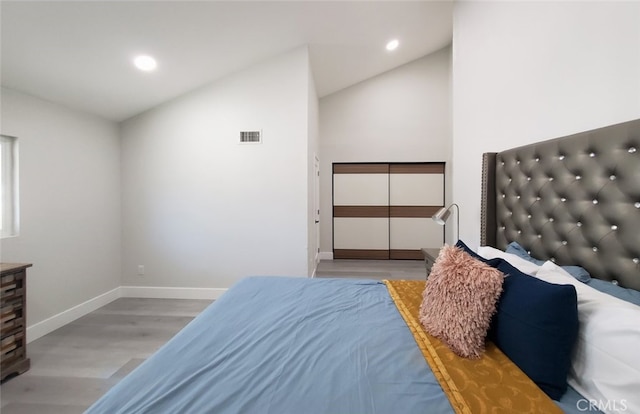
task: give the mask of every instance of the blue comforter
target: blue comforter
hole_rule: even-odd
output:
[[[93,405],[86,413],[262,413],[282,414],[317,413],[345,414],[386,413],[453,413],[451,406],[417,346],[411,333],[396,308],[384,284],[370,280],[251,277],[239,282],[209,307],[163,347]]]

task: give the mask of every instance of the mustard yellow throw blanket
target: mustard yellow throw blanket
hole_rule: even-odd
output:
[[[386,286],[400,313],[411,330],[418,345],[456,413],[480,414],[485,413],[562,413],[561,409],[545,394],[510,360],[493,343],[487,342],[485,353],[480,359],[468,359],[457,356],[440,340],[428,334],[419,322],[419,310],[425,285],[425,281],[385,280]]]

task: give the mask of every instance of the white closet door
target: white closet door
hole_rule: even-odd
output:
[[[338,217],[334,219],[334,230],[335,234],[334,243],[334,249],[378,250],[389,250],[389,218],[371,218],[349,217]]]
[[[409,173],[399,174],[390,174],[389,180],[390,198],[390,205],[397,206],[439,206],[443,204],[444,200],[444,174],[426,173],[417,174]]]
[[[334,235],[334,258],[355,258],[388,259],[389,245],[389,224],[388,211],[389,189],[388,164],[335,164],[333,177],[334,223],[333,229]]]
[[[333,173],[333,221],[334,258],[403,259],[422,259],[421,249],[425,247],[440,247],[444,242],[444,229],[431,220],[431,216],[443,206],[444,198],[444,163],[378,164],[371,164],[334,164]]]
[[[334,206],[384,206],[388,205],[389,195],[389,175],[376,173],[377,174],[334,174]]]
[[[390,258],[407,259],[422,259],[421,248],[442,246],[444,239],[444,232],[443,227],[436,224],[430,217],[444,204],[444,164],[391,164],[390,169],[389,187],[390,191]]]
[[[410,218],[400,217],[392,217],[390,220],[390,248],[394,250],[419,250],[424,247],[436,248],[442,246],[443,242],[443,227],[434,222],[431,218],[422,218],[414,217]]]

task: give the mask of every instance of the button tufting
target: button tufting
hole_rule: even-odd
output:
[[[614,175],[612,175],[608,178],[612,181],[616,180],[617,177]]]
[[[640,263],[640,259],[638,258],[634,258],[633,261],[633,263],[638,264]]]
[[[576,180],[580,180],[582,177],[580,175],[576,175]]]
[[[637,202],[634,204],[635,208],[639,209],[640,207],[640,202]]]
[[[520,230],[518,230],[517,233],[520,234],[523,232]]]
[[[564,155],[560,155],[559,158],[559,160],[564,160],[565,156]]]
[[[563,197],[562,199],[561,197],[561,201],[563,202],[566,202],[567,199]]]
[[[566,245],[569,243],[566,241],[562,241],[562,245]]]
[[[526,217],[531,218],[532,218],[532,215],[530,214]]]
[[[583,226],[582,225],[582,223],[580,222],[578,222],[575,224],[579,227]]]
[[[595,252],[599,251],[598,250],[598,248],[596,247],[594,247],[591,249]]]
[[[595,199],[591,202],[594,204],[598,204],[598,200],[596,199]]]
[[[588,155],[592,158],[595,157],[596,154],[593,152],[592,152]]]
[[[539,162],[540,158],[538,157],[536,157],[535,160],[537,162]]]
[[[553,177],[549,177],[549,181],[553,181],[555,179]]]
[[[550,219],[549,217],[549,222],[554,222],[554,218],[552,216]]]
[[[616,229],[617,231],[618,227],[617,225],[613,225],[612,224],[611,229],[615,231]]]
[[[634,153],[636,152],[636,148],[634,147],[630,147],[628,150],[629,153]]]
[[[539,234],[538,233],[537,238],[541,238],[542,236],[543,235]]]
[[[619,284],[619,282],[618,281],[614,279],[614,280],[611,281],[612,284],[618,286]]]
[[[542,199],[538,196],[539,197],[536,197],[537,202],[538,201]]]
[[[519,165],[520,164],[520,160],[517,160],[516,163],[517,164]]]
[[[522,197],[519,195],[517,195],[516,198],[519,199]]]
[[[531,177],[527,177],[527,181],[531,181]]]
[[[550,260],[555,263],[556,259],[553,257],[551,257]]]

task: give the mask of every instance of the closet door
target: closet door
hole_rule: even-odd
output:
[[[413,164],[390,164],[389,177],[389,194],[390,216],[389,230],[391,259],[410,259],[421,260],[423,256],[420,249],[424,247],[439,247],[443,245],[444,239],[444,228],[433,221],[431,217],[444,205],[444,163],[415,163]]]
[[[334,259],[389,259],[389,164],[333,164],[333,213]]]

